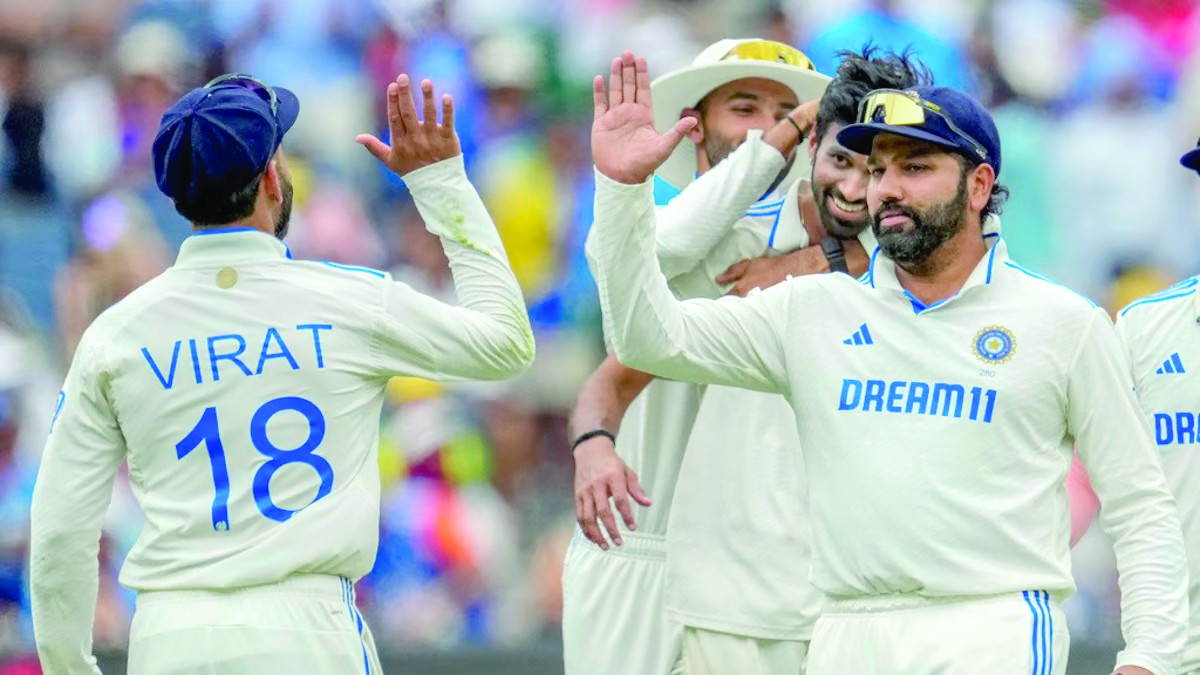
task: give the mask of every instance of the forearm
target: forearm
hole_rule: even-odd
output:
[[[98,587],[99,521],[81,523],[77,517],[61,508],[53,508],[49,501],[71,502],[68,495],[49,496],[40,481],[31,506],[30,589],[35,640],[42,668],[45,672],[58,674],[99,673],[92,651],[92,630]]]
[[[570,419],[569,432],[572,439],[588,431],[599,428],[607,429],[616,433],[623,417],[630,404],[653,379],[652,375],[623,366],[616,358],[609,356],[588,378],[581,389]]]
[[[597,171],[596,221],[588,240],[588,255],[599,290],[606,334],[618,359],[625,365],[663,377],[708,384],[723,384],[777,392],[781,390],[783,366],[776,335],[770,312],[786,313],[783,306],[767,308],[746,302],[739,307],[720,305],[713,301],[679,302],[671,293],[652,252],[655,223],[649,181],[636,185],[618,184]],[[771,344],[756,344],[755,339]]]
[[[785,165],[785,159],[778,149],[763,141],[758,132],[752,131],[747,140],[725,159],[700,176],[669,203],[658,209],[658,224],[655,237],[659,263],[664,274],[669,280],[691,269],[701,262],[742,216],[766,191]]]
[[[467,179],[460,155],[406,174],[404,178],[429,231],[440,237],[449,262],[456,292],[462,307],[475,315],[462,317],[474,335],[473,343],[494,358],[498,369],[487,378],[510,376],[527,368],[534,358],[534,341],[522,293],[493,222],[476,191]]]

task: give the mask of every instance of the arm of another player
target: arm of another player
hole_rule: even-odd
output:
[[[1084,329],[1068,374],[1068,430],[1077,441],[1077,449],[1101,503],[1100,523],[1114,544],[1121,592],[1122,630],[1127,646],[1117,657],[1117,671],[1133,673],[1135,665],[1158,675],[1177,671],[1187,638],[1188,608],[1186,559],[1178,513],[1139,409],[1128,364],[1108,316],[1098,308]]]
[[[768,288],[792,276],[824,273],[830,271],[828,259],[819,245],[812,245],[781,255],[759,257],[738,262],[731,266],[715,280],[721,284],[734,284],[728,294],[745,297],[754,288]],[[843,241],[847,267],[850,274],[856,277],[866,273],[869,263],[869,256],[857,239]]]
[[[812,128],[820,98],[791,110],[788,116],[794,121],[780,120],[772,129],[762,132],[751,130],[746,140],[726,158],[701,175],[667,204],[658,208],[656,240],[659,263],[665,276],[671,279],[692,269],[704,259],[742,216],[768,189],[794,151],[801,137],[797,130]]]
[[[614,543],[619,546],[622,542],[610,504],[610,498],[630,530],[636,530],[637,525],[629,499],[633,499],[644,506],[651,506],[651,501],[641,487],[636,474],[615,452],[615,441],[602,433],[577,444],[573,450],[575,465],[575,499],[578,523],[586,537],[607,551],[608,545],[600,526],[601,522]],[[622,365],[615,357],[609,356],[588,378],[581,389],[569,425],[571,438],[576,439],[589,431],[601,429],[616,433],[628,407],[653,379],[652,375]]]
[[[597,181],[594,233],[589,240],[589,256],[600,294],[606,333],[618,358],[623,364],[660,376],[701,383],[738,386],[776,393],[786,392],[786,372],[780,330],[789,313],[791,293],[763,293],[744,300],[678,302],[670,292],[653,253],[654,214],[649,177],[695,120],[684,119],[662,137],[654,130],[650,108],[649,76],[645,60],[627,52],[613,61],[608,95],[601,77],[594,81],[595,118],[591,141]]]
[[[534,360],[534,340],[522,294],[491,218],[465,174],[458,137],[454,130],[453,101],[448,93],[442,96],[442,124],[438,124],[432,82],[422,81],[424,122],[418,120],[407,74],[388,85],[387,96],[391,147],[371,135],[361,135],[355,139],[405,181],[430,232],[439,236],[449,260],[460,307],[450,306],[418,293],[404,284],[393,284],[387,292],[385,317],[381,318],[379,357],[385,372],[440,378],[502,379],[523,372]]]
[[[106,395],[107,380],[101,346],[86,332],[75,354],[41,460],[31,505],[30,588],[35,640],[42,668],[48,673],[101,673],[92,654],[92,630],[98,591],[99,545],[102,520],[110,500],[115,476],[125,454],[124,440]]]
[[[1066,481],[1066,485],[1071,516],[1071,525],[1070,546],[1074,547],[1086,532],[1099,510],[1100,504],[1092,486],[1079,454],[1075,453]]]

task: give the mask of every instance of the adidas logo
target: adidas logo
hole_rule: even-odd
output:
[[[868,329],[867,324],[864,323],[848,338],[843,341],[843,344],[850,345],[872,345],[874,342]]]
[[[1184,374],[1185,370],[1178,352],[1174,352],[1156,371],[1156,374]]]

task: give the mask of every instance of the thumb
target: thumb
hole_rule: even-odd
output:
[[[374,156],[382,162],[386,163],[390,152],[390,147],[374,136],[367,134],[361,134],[355,137],[356,142],[363,146]]]
[[[724,272],[716,278],[717,283],[722,284],[730,283],[739,279],[743,276],[748,265],[748,261],[743,260],[733,264]]]
[[[666,157],[670,155],[687,134],[690,131],[698,124],[698,120],[694,117],[690,116],[685,116],[676,122],[674,126],[660,137],[660,143],[659,152],[661,161],[665,161]]]
[[[628,492],[635,501],[643,506],[648,507],[652,505],[651,499],[646,495],[641,485],[637,475],[630,467],[625,469]]]

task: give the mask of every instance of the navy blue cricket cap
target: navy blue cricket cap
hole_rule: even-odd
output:
[[[1197,141],[1197,148],[1196,148],[1188,152],[1181,157],[1180,162],[1184,167],[1200,172],[1200,141]]]
[[[875,137],[878,133],[889,133],[927,141],[956,151],[973,160],[991,165],[998,176],[1001,169],[1001,145],[998,131],[990,114],[984,106],[969,95],[951,88],[924,85],[901,90],[910,98],[914,98],[925,113],[921,124],[888,124],[884,105],[871,105],[872,97],[879,92],[870,92],[864,100],[864,111],[871,120],[845,126],[838,134],[837,141],[845,147],[860,154],[869,154]]]
[[[246,188],[263,173],[286,133],[293,125],[299,115],[299,100],[290,90],[258,83],[254,78],[229,76],[231,80],[222,81],[189,91],[165,112],[153,143],[153,158],[157,187],[175,201],[192,202],[200,199],[231,194]]]

